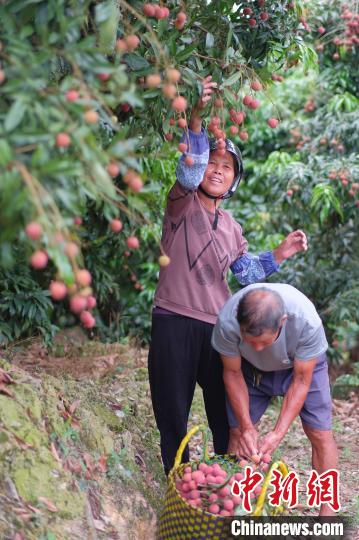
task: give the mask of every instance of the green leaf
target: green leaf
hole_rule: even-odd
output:
[[[150,67],[150,65],[148,61],[144,58],[134,53],[130,53],[125,55],[124,56],[124,60],[127,64],[133,71],[137,71]]]
[[[24,8],[29,5],[41,3],[42,0],[17,0],[11,3],[11,11],[15,13],[25,9]]]
[[[206,35],[205,46],[206,50],[209,50],[213,48],[214,44],[214,35],[209,32],[208,31]]]
[[[120,15],[117,3],[113,0],[107,0],[107,1],[97,4],[95,10],[95,19],[98,26],[99,44],[100,49],[105,52],[109,52],[113,51],[116,41],[118,24]]]
[[[137,97],[133,91],[124,91],[121,96],[121,101],[127,103],[133,107],[139,107],[143,106],[143,101],[138,96]],[[149,95],[145,96],[148,97],[148,96]]]
[[[331,209],[334,209],[341,217],[343,220],[343,213],[340,202],[335,194],[333,186],[322,183],[318,183],[314,188],[312,194],[311,203],[311,207],[319,211],[320,221],[323,222],[328,216]]]
[[[32,26],[28,25],[27,25],[22,28],[21,29],[20,35],[20,39],[25,39],[31,35],[33,34],[34,30]]]
[[[236,97],[229,89],[225,88],[224,87],[223,92],[224,96],[226,100],[232,107],[236,107],[238,106],[238,102],[236,99]]]
[[[58,247],[49,246],[47,249],[50,258],[51,258],[58,269],[61,277],[66,284],[70,284],[74,282],[74,280],[72,268],[68,259],[59,249]]]
[[[6,131],[12,131],[21,122],[24,115],[26,109],[26,105],[24,101],[19,99],[13,103],[8,112],[6,116],[4,126]]]
[[[234,72],[229,78],[223,81],[221,85],[223,87],[231,86],[235,84],[241,77],[241,72],[239,71]]]
[[[2,166],[6,166],[13,158],[13,154],[12,149],[8,143],[5,139],[0,139],[0,165]]]
[[[176,57],[177,62],[182,62],[191,56],[194,51],[198,48],[197,44],[193,44],[187,47],[186,47],[177,54]]]
[[[135,147],[136,147],[137,141],[136,139],[128,139],[126,140],[121,140],[114,143],[109,149],[109,153],[113,156],[119,158],[121,158],[125,156],[129,153],[134,151]]]

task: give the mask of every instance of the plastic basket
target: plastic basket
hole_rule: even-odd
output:
[[[181,463],[183,452],[191,437],[201,430],[205,438],[206,427],[201,425],[193,428],[189,431],[182,441],[177,452],[174,464],[168,476],[168,484],[164,504],[164,508],[159,520],[157,535],[157,540],[223,540],[232,537],[230,533],[231,518],[212,514],[202,509],[193,507],[182,498],[175,485],[176,479],[181,478],[186,467],[195,463],[200,464],[199,460],[191,463]],[[250,516],[261,516],[271,476],[273,469],[279,469],[284,476],[288,475],[288,470],[284,462],[278,461],[272,464],[266,475],[261,492],[257,499],[256,507]],[[210,463],[219,458],[208,458],[207,444],[204,444],[204,456],[202,462]],[[284,511],[284,507],[275,507],[271,515],[277,515]],[[226,460],[234,462],[234,456],[221,456],[221,461]]]

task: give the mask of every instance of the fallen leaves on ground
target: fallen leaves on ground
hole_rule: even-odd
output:
[[[73,404],[68,404],[65,400],[62,395],[58,395],[61,402],[60,408],[62,407],[60,414],[65,421],[69,420],[72,428],[77,429],[81,428],[80,427],[80,423],[79,418],[74,415],[75,412],[81,400],[77,400],[72,403]]]
[[[11,384],[16,384],[15,382],[12,378],[4,369],[0,367],[0,383]]]
[[[53,455],[55,459],[58,463],[62,465],[62,461],[60,457],[54,442],[51,442],[50,448]]]
[[[0,393],[1,393],[8,396],[9,397],[14,397],[12,393],[5,385],[6,384],[0,383]]]
[[[14,380],[12,378],[4,369],[0,367],[0,395],[1,393],[8,396],[9,397],[14,397],[12,392],[7,387],[7,385],[14,384],[16,384]]]
[[[34,449],[34,447],[32,444],[28,443],[14,434],[13,435],[16,441],[22,450]]]
[[[45,505],[45,506],[49,511],[54,513],[58,512],[58,510],[55,504],[50,500],[44,497],[40,496],[39,498],[38,496],[38,501]]]

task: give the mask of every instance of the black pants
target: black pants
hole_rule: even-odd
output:
[[[157,425],[160,432],[162,459],[166,475],[172,467],[176,452],[181,441],[187,431],[187,422],[197,381],[202,389],[208,423],[213,435],[214,449],[217,454],[224,454],[227,450],[229,435],[229,429],[225,404],[225,394],[221,361],[219,355],[211,346],[211,336],[214,325],[180,315],[164,315],[154,314],[152,320],[151,344],[148,361],[149,374],[152,402]],[[187,447],[182,458],[184,462],[189,461],[189,452]]]

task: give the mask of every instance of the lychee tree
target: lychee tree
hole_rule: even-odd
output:
[[[332,10],[328,11],[326,2],[317,2],[312,10],[306,13],[307,39],[311,39],[319,54],[318,73],[312,72],[306,76],[298,73],[287,77],[285,84],[272,89],[272,98],[277,105],[282,121],[277,130],[271,132],[266,124],[266,109],[271,103],[264,103],[258,115],[256,124],[251,124],[248,131],[252,144],[245,149],[245,160],[247,167],[247,182],[243,183],[239,192],[240,205],[233,203],[234,214],[244,225],[244,230],[251,244],[263,249],[268,242],[276,243],[292,228],[304,228],[309,238],[309,248],[307,253],[283,267],[280,279],[292,283],[310,297],[317,306],[324,321],[332,346],[330,354],[338,360],[351,356],[349,350],[356,348],[359,336],[358,316],[359,290],[358,231],[359,221],[359,169],[357,131],[359,127],[359,102],[353,91],[356,84],[359,28],[357,16],[351,3],[334,2]],[[339,40],[351,40],[349,44],[340,45],[340,58],[333,57]],[[256,208],[248,204],[250,197]],[[341,348],[337,353],[338,344]]]
[[[133,1],[75,2],[56,0],[22,2],[14,1],[0,5],[0,216],[1,287],[12,294],[2,306],[3,340],[22,336],[20,317],[27,317],[25,335],[48,326],[45,334],[49,336],[51,309],[47,302],[49,294],[56,304],[53,322],[65,317],[68,307],[88,329],[94,326],[94,294],[100,291],[103,303],[113,288],[98,281],[94,275],[99,255],[105,258],[104,266],[111,267],[107,258],[114,250],[116,266],[107,271],[108,283],[116,284],[126,298],[128,285],[120,284],[129,258],[143,265],[145,257],[133,256],[141,245],[140,231],[157,250],[150,259],[168,262],[159,244],[158,192],[163,201],[164,191],[173,180],[169,178],[165,187],[159,186],[152,170],[174,155],[181,133],[187,129],[188,110],[198,97],[201,80],[210,73],[218,83],[218,93],[204,120],[215,116],[214,135],[229,133],[240,141],[247,140],[245,124],[260,105],[260,94],[282,77],[281,72],[301,62],[306,68],[314,64],[316,56],[313,48],[304,42],[301,3],[278,1],[210,2],[204,7],[200,0],[189,3],[170,1],[163,5]],[[42,294],[44,310],[31,309],[31,293],[26,314],[15,300],[22,287]],[[16,267],[27,263],[25,284],[8,288]],[[272,129],[277,126],[278,115],[274,104],[267,118]],[[129,297],[143,288],[137,278],[130,275],[133,283]],[[114,313],[118,320],[122,318],[120,301]],[[82,281],[83,271],[90,271],[90,280]],[[99,314],[109,317],[98,301]],[[11,323],[17,318],[16,332]]]

